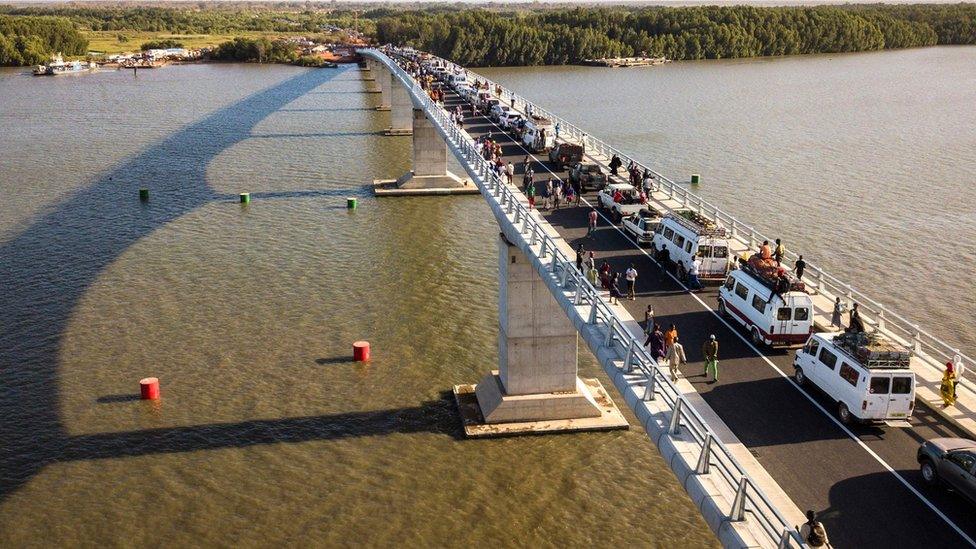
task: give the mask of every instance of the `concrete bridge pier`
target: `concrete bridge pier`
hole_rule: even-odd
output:
[[[413,104],[409,93],[407,89],[393,80],[395,77],[390,73],[391,83],[391,126],[385,131],[385,135],[398,136],[413,135]]]
[[[459,194],[476,194],[480,192],[474,184],[463,180],[447,170],[448,147],[422,109],[412,108],[413,165],[412,170],[395,180],[374,180],[374,191],[377,196]]]
[[[367,58],[365,64],[365,68],[362,68],[362,79],[365,83],[366,93],[382,93],[381,87],[376,80],[376,76],[379,70],[379,63],[371,59]]]
[[[498,244],[500,288],[499,297],[499,369],[491,371],[476,385],[462,385],[454,387],[468,436],[493,436],[560,431],[596,430],[627,428],[628,424],[597,379],[582,379],[578,377],[577,363],[578,359],[577,330],[552,296],[547,286],[523,252],[500,235]]]
[[[376,67],[373,71],[376,77],[376,81],[380,87],[381,97],[380,105],[376,107],[377,111],[391,111],[391,93],[393,85],[393,75],[384,65],[377,63]]]

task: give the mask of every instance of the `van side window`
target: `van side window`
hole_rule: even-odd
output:
[[[736,287],[735,292],[737,296],[744,300],[748,297],[749,289],[740,282]]]
[[[728,248],[724,246],[714,246],[712,249],[712,257],[719,258],[723,258],[723,259],[728,257]]]
[[[889,394],[890,378],[886,377],[873,377],[870,381],[869,393],[874,394],[882,395]]]
[[[805,321],[809,319],[809,308],[796,308],[794,311],[794,319],[798,321]]]
[[[731,276],[729,276],[726,281],[724,285],[725,289],[732,291],[734,287],[735,283],[735,279]]]
[[[685,242],[685,238],[683,236],[679,235],[675,235],[674,241],[676,245],[680,248],[683,248]]]
[[[910,394],[912,387],[912,377],[894,377],[892,380],[891,394]]]
[[[819,341],[815,339],[811,339],[807,345],[806,344],[805,353],[811,356],[816,356],[817,352],[819,349]]]
[[[832,370],[835,369],[836,364],[837,360],[837,356],[825,347],[820,351],[819,360],[820,362]]]
[[[777,309],[777,320],[782,321],[786,321],[791,319],[791,309],[788,307],[782,307]]]
[[[758,294],[753,296],[752,304],[753,308],[757,310],[758,312],[762,313],[765,311],[766,303]]]
[[[671,240],[674,234],[673,230],[669,228],[665,228],[663,232],[664,238]]]
[[[856,387],[857,385],[859,375],[857,371],[846,363],[842,363],[839,373],[840,377],[852,385]]]
[[[692,242],[690,241],[688,241],[685,246],[685,251],[689,253],[691,253],[692,246]]]

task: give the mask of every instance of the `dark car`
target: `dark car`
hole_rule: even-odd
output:
[[[599,165],[591,163],[578,163],[571,168],[569,175],[569,179],[574,185],[578,185],[584,191],[591,189],[601,190],[608,182],[607,176],[602,170]]]
[[[555,169],[560,170],[568,166],[582,161],[584,150],[581,145],[566,143],[561,143],[549,150],[549,161],[554,164]]]
[[[930,485],[944,483],[976,503],[976,441],[960,438],[937,438],[924,442],[919,448],[917,456],[923,480]]]

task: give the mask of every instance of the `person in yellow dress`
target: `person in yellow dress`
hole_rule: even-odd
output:
[[[955,404],[955,388],[956,378],[952,362],[947,362],[945,371],[942,380],[940,388],[940,393],[944,403],[943,407],[947,407]]]

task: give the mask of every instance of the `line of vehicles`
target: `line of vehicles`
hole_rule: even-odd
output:
[[[597,203],[640,245],[651,245],[656,253],[674,263],[678,276],[683,276],[697,260],[700,280],[718,283],[717,309],[720,315],[744,328],[756,345],[803,345],[794,352],[794,378],[799,386],[813,386],[836,403],[836,415],[842,423],[907,421],[915,409],[916,379],[911,367],[914,358],[911,350],[887,339],[877,332],[815,332],[813,301],[803,282],[769,260],[734,258],[730,233],[692,210],[680,209],[662,213],[651,204],[637,200],[638,192],[631,184],[614,181],[599,164],[584,162],[584,147],[556,141],[550,120],[528,117],[500,103],[487,89],[475,89],[463,74],[442,70],[440,79],[505,130],[515,132],[522,144],[534,152],[547,151],[554,171],[569,167],[569,181],[582,190],[598,190]],[[916,455],[923,481],[932,485],[946,484],[976,503],[976,441],[960,438],[937,438],[922,443]]]

